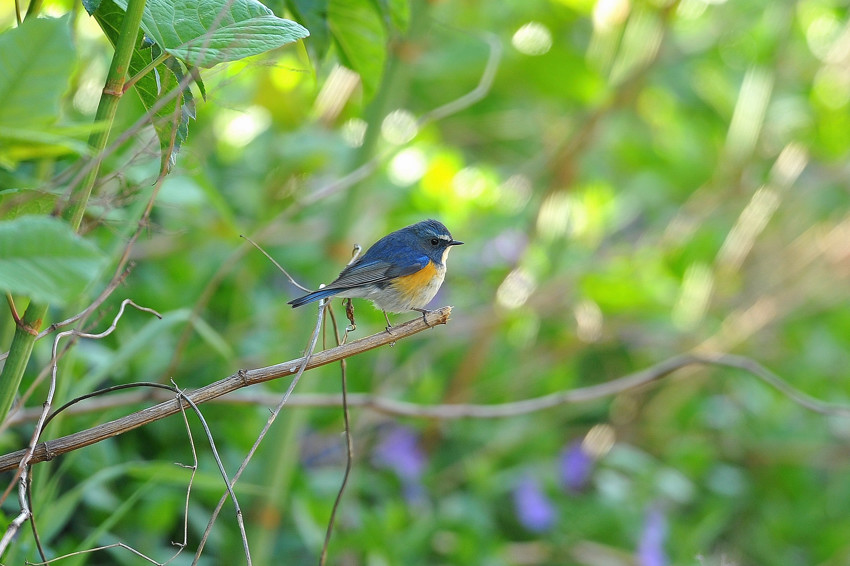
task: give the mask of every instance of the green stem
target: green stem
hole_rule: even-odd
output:
[[[129,0],[127,10],[122,22],[118,40],[112,62],[95,117],[95,122],[104,121],[108,127],[96,129],[89,138],[89,144],[96,156],[105,148],[123,88],[131,56],[134,50],[146,0]],[[35,340],[35,334],[41,327],[49,305],[33,302],[28,307],[16,329],[6,361],[0,374],[0,422],[4,421],[19,390],[22,378],[32,353]],[[91,170],[77,190],[72,195],[72,204],[69,212],[72,228],[79,229],[91,192],[99,172],[99,162]],[[41,4],[40,0],[34,0],[30,7],[30,12],[36,13]]]
[[[35,341],[35,337],[32,332],[36,332],[40,329],[48,308],[48,304],[30,303],[16,329],[7,359],[0,376],[0,423],[4,420],[10,409],[17,393],[23,375],[30,357]]]
[[[93,131],[89,139],[89,144],[96,157],[105,148],[120,99],[124,91],[124,85],[131,57],[136,44],[137,36],[145,5],[145,0],[129,0],[126,12],[122,22],[113,58],[101,96],[95,118],[95,122],[104,122],[107,127]],[[100,164],[96,162],[77,189],[71,196],[72,202],[69,215],[72,227],[77,230],[81,223],[90,196],[99,172]]]
[[[43,4],[43,0],[32,0],[29,5],[26,16],[26,18],[36,18],[41,10]]]
[[[152,71],[155,67],[164,62],[171,55],[167,52],[163,52],[160,56],[155,59],[150,63],[129,79],[126,82],[123,86],[123,91],[126,92],[137,82],[148,73]]]

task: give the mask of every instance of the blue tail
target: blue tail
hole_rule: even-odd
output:
[[[287,302],[294,308],[322,299],[332,296],[344,290],[345,289],[321,289]]]

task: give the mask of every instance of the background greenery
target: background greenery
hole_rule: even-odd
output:
[[[305,25],[312,37],[268,53],[201,71],[207,99],[194,87],[197,116],[155,203],[149,227],[132,250],[133,271],[92,322],[102,330],[125,297],[163,313],[164,320],[129,312],[111,338],[79,343],[60,364],[58,403],[109,384],[173,380],[182,388],[198,387],[242,369],[299,357],[314,322],[314,311],[285,305],[299,293],[261,254],[244,246],[238,234],[251,234],[306,287],[331,280],[348,259],[353,242],[368,245],[387,232],[427,217],[440,218],[465,245],[452,251],[447,281],[433,305],[454,305],[450,324],[349,360],[349,390],[422,403],[502,403],[607,381],[691,349],[751,356],[809,395],[838,403],[848,401],[850,258],[850,23],[846,2],[574,0],[518,1],[291,0],[268,3],[274,13]],[[659,385],[601,401],[502,420],[431,421],[353,410],[354,469],[330,547],[331,564],[726,564],[837,565],[850,563],[849,421],[812,413],[742,372],[705,367],[679,373]],[[34,511],[47,548],[54,555],[121,541],[162,560],[182,537],[182,507],[189,474],[171,463],[192,461],[183,426],[175,417],[34,467]],[[345,463],[341,410],[286,407],[238,486],[255,564],[315,563]],[[79,4],[45,0],[42,17],[61,17],[74,49],[62,52],[73,73],[58,78],[48,70],[61,51],[38,63],[56,90],[55,107],[44,107],[44,123],[64,140],[13,139],[11,118],[0,124],[0,212],[3,220],[49,212],[63,185],[54,179],[79,161],[113,49]],[[85,238],[115,262],[153,187],[160,165],[156,137],[145,129],[106,159],[85,220]],[[236,468],[269,415],[266,405],[227,403],[202,407],[229,471]],[[198,440],[200,466],[189,508],[189,547],[193,549],[223,488],[208,449]],[[204,553],[203,564],[241,563],[241,543],[228,505]],[[503,48],[494,79],[482,98],[418,127],[415,120],[473,90],[483,75],[494,41]],[[45,435],[55,437],[110,420],[146,403],[58,419]],[[339,368],[330,366],[305,374],[295,393],[340,391]],[[131,92],[121,100],[113,139],[145,113],[140,98]],[[112,273],[105,267],[87,292],[47,316],[59,321],[89,303]],[[118,548],[61,563],[140,564],[139,557]],[[383,316],[366,304],[357,304],[357,337],[383,330]],[[9,565],[38,557],[26,529],[4,559]],[[33,425],[11,426],[0,438],[3,453],[23,447]],[[49,362],[50,344],[38,343],[23,387]],[[376,167],[364,180],[331,192],[332,184],[365,163]],[[15,324],[2,316],[0,349],[7,350]],[[1,29],[15,28],[13,5],[0,7]],[[287,383],[271,383],[250,392],[282,392]],[[18,510],[12,497],[2,507],[9,520]],[[360,71],[359,84],[340,65]],[[190,551],[172,563],[190,564]]]

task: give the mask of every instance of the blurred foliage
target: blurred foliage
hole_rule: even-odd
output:
[[[850,284],[850,15],[846,4],[832,0],[766,1],[531,0],[521,2],[277,0],[268,7],[310,29],[311,37],[295,46],[201,72],[207,93],[175,165],[157,197],[150,227],[133,249],[134,271],[106,305],[94,328],[104,328],[125,296],[165,314],[164,321],[129,312],[109,340],[81,342],[60,364],[59,403],[107,384],[174,380],[183,388],[198,387],[242,369],[297,358],[307,343],[314,311],[288,308],[298,291],[238,234],[251,234],[306,287],[332,280],[349,258],[352,243],[369,244],[389,231],[428,217],[440,218],[465,245],[453,251],[445,284],[434,303],[455,305],[450,324],[348,361],[349,389],[419,403],[503,403],[607,381],[693,348],[752,356],[812,396],[841,404],[850,398]],[[744,373],[714,367],[681,371],[660,385],[602,401],[503,420],[426,421],[352,411],[356,464],[329,549],[335,564],[734,564],[848,564],[850,421],[813,414]],[[34,511],[51,556],[120,540],[163,561],[182,537],[182,509],[189,473],[170,462],[192,463],[184,426],[175,417],[34,467]],[[341,410],[286,408],[238,485],[255,564],[315,563],[345,463]],[[137,135],[108,157],[89,212],[87,239],[116,259],[149,195],[159,167],[156,133]],[[72,14],[75,65],[50,125],[90,122],[112,51],[93,21],[70,1],[45,0],[45,15]],[[50,211],[52,181],[73,163],[75,153],[19,143],[15,154],[0,149],[0,216]],[[268,416],[267,406],[225,403],[202,407],[228,470],[235,470]],[[197,423],[192,423],[200,465],[189,505],[189,549],[194,548],[223,487]],[[482,99],[419,128],[417,118],[475,89],[488,61],[490,35],[505,47],[494,81]],[[201,564],[241,563],[241,543],[229,504],[213,531]],[[143,404],[57,419],[46,432],[52,438],[116,418]],[[307,372],[295,393],[340,391],[337,366]],[[69,560],[64,564],[141,564],[140,559],[120,549]],[[382,314],[357,302],[358,336],[383,330]],[[5,563],[37,559],[31,536],[24,530]],[[0,436],[4,453],[23,446],[33,425],[21,425]],[[118,132],[145,111],[136,96],[122,100]],[[330,191],[346,174],[370,162],[377,168],[362,181]],[[49,343],[38,343],[25,387],[49,360]],[[15,325],[4,315],[0,340],[6,350]],[[13,6],[3,4],[2,29],[14,26]],[[280,393],[287,383],[271,383],[250,392]],[[80,310],[70,307],[50,312],[55,321]],[[2,509],[10,519],[18,509],[10,499]],[[172,564],[190,564],[189,551]],[[54,105],[57,93],[38,94]]]

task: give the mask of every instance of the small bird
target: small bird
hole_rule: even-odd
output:
[[[429,311],[424,308],[433,298],[442,284],[446,271],[446,260],[452,246],[461,245],[461,241],[454,240],[447,228],[439,221],[428,219],[393,232],[380,239],[361,256],[345,268],[333,282],[326,286],[289,302],[294,308],[315,301],[334,296],[345,298],[362,298],[371,300],[375,306],[383,311],[388,324],[387,331],[391,326],[386,312],[402,312],[411,310],[421,312],[424,320]]]

